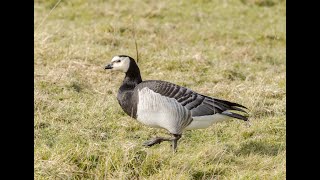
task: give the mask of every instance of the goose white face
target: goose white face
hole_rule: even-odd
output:
[[[128,71],[130,63],[130,61],[129,57],[122,57],[116,56],[112,58],[111,63],[107,65],[105,69],[110,69],[114,71],[120,71],[126,73]]]

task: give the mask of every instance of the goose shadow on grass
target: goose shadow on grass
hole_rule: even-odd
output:
[[[238,155],[243,155],[256,154],[263,155],[274,156],[279,155],[277,154],[285,149],[285,146],[282,144],[278,143],[274,143],[272,144],[267,142],[259,141],[249,141],[244,143],[243,142],[240,146],[240,148],[235,151],[235,154]]]

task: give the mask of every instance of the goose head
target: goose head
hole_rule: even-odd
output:
[[[105,69],[110,69],[112,71],[119,71],[125,73],[127,73],[129,70],[130,66],[135,66],[132,64],[136,64],[134,60],[134,59],[129,56],[125,55],[118,55],[113,57],[110,63],[105,66]]]

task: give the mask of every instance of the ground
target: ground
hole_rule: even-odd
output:
[[[286,0],[205,0],[173,1],[93,0],[89,1],[81,0],[35,0],[34,5],[34,131],[34,171],[35,179],[286,179]],[[140,124],[126,115],[118,104],[116,94],[125,74],[115,72],[105,71],[104,66],[116,55],[125,54],[136,58],[135,38],[138,45],[140,69],[144,80],[165,80],[190,88],[202,94],[239,103],[247,107],[250,117],[251,127],[243,121],[237,120],[216,124],[206,129],[186,131],[178,143],[178,153],[173,154],[168,142],[148,148],[142,146],[143,142],[155,136],[168,136],[165,130],[149,128]]]

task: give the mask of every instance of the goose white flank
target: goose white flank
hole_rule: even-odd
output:
[[[149,80],[143,81],[141,77],[140,71],[138,66],[134,59],[126,55],[119,55],[113,57],[110,64],[106,65],[105,69],[115,71],[119,71],[125,73],[125,77],[122,84],[119,89],[117,99],[121,107],[125,113],[145,125],[155,128],[162,128],[167,130],[173,137],[156,137],[145,142],[144,145],[148,147],[158,144],[164,141],[171,141],[174,153],[177,149],[177,143],[185,130],[199,129],[208,127],[215,123],[229,120],[233,118],[245,121],[248,120],[247,112],[242,109],[247,109],[245,106],[232,102],[215,98],[200,94],[189,89],[169,82],[157,80]]]

